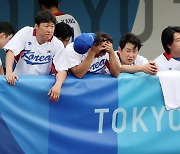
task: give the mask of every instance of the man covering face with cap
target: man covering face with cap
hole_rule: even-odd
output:
[[[83,33],[77,37],[76,38],[72,44],[67,45],[66,50],[71,67],[69,70],[72,74],[79,78],[82,78],[87,72],[98,73],[106,73],[105,71],[106,67],[108,68],[112,76],[117,77],[119,74],[119,65],[116,58],[115,53],[113,49],[113,44],[112,46],[113,41],[111,37],[107,34],[98,32],[99,33]]]

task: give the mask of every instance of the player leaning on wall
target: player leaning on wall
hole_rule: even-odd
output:
[[[48,94],[50,96],[50,100],[54,102],[58,100],[60,95],[61,87],[63,83],[66,78],[67,74],[66,70],[68,69],[66,58],[63,51],[64,47],[63,43],[55,37],[53,35],[55,27],[56,20],[54,16],[50,11],[46,10],[39,13],[35,18],[35,23],[34,27],[25,27],[18,31],[12,39],[8,43],[4,48],[7,52],[6,57],[6,78],[7,82],[11,85],[15,85],[15,79],[18,79],[18,75],[41,75],[50,74],[51,70],[52,63],[53,63],[58,73],[56,75],[56,82],[50,90]],[[19,59],[17,62],[14,71],[13,69],[13,65],[16,55]]]

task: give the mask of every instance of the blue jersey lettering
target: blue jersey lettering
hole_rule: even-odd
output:
[[[38,55],[34,55],[34,52],[31,52],[31,50],[24,50],[23,55],[20,57],[23,58],[26,63],[32,65],[36,65],[49,63],[52,59],[52,55],[46,55],[48,56],[40,55],[42,56]]]
[[[104,68],[106,59],[103,59],[99,62],[97,62],[92,65],[91,64],[90,70],[91,68],[92,72],[98,70],[102,70],[100,69]]]

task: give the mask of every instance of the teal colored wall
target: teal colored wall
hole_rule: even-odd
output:
[[[114,48],[117,49],[120,36],[127,31],[131,31],[135,18],[138,6],[139,0],[82,0],[60,0],[60,4],[59,7],[60,11],[73,15],[79,23],[82,32],[93,32],[100,31],[105,32],[109,34],[113,37],[114,41]],[[0,6],[4,6],[0,10],[0,21],[8,21],[12,23],[16,31],[23,27],[28,25],[33,27],[34,23],[34,17],[40,9],[38,2],[38,0],[0,0]],[[4,60],[5,54],[4,52],[0,52],[0,56],[2,61],[4,65]]]

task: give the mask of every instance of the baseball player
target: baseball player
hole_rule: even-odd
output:
[[[70,39],[73,35],[73,29],[67,24],[63,22],[61,22],[55,25],[54,37],[55,36],[60,40],[62,41],[65,47],[66,47],[68,43],[70,40]]]
[[[10,41],[6,45],[4,48],[7,52],[6,57],[6,78],[7,82],[11,85],[15,85],[15,79],[18,79],[18,75],[42,75],[49,74],[51,71],[52,62],[53,63],[58,73],[56,75],[56,81],[54,85],[50,90],[48,94],[52,102],[56,101],[59,99],[61,87],[63,83],[66,78],[67,74],[66,70],[68,69],[66,58],[64,54],[64,46],[62,42],[53,36],[56,20],[54,16],[50,11],[46,10],[39,13],[35,18],[35,24],[34,28],[32,27],[25,27],[18,31]],[[13,72],[13,63],[15,59],[15,56],[20,56],[18,61]]]
[[[138,53],[142,45],[140,40],[137,36],[132,33],[128,33],[121,37],[119,44],[118,51],[114,51],[116,52],[116,57],[118,60],[120,67],[119,73],[122,72],[127,72],[131,73],[142,72],[154,75],[157,73],[157,64],[156,66],[155,62],[148,62],[148,61],[145,57],[138,55]]]
[[[51,11],[56,17],[57,23],[62,22],[66,23],[66,24],[70,25],[70,26],[73,30],[73,36],[72,36],[70,41],[69,43],[73,42],[76,37],[81,34],[80,26],[79,25],[75,18],[71,15],[69,14],[65,14],[61,12],[60,13],[58,7],[59,3],[58,0],[39,0],[39,4],[42,10],[47,10],[47,9]]]
[[[6,22],[0,22],[0,49],[4,49],[3,48],[7,42],[11,39],[14,34],[14,29],[12,25],[10,23]],[[2,63],[0,58],[0,75],[3,75],[4,73],[4,72],[3,68]]]
[[[108,35],[104,33],[98,33],[83,33],[77,37],[76,38],[74,42],[75,43],[68,44],[64,51],[67,52],[67,53],[70,63],[71,66],[69,70],[72,74],[79,78],[82,78],[87,72],[96,73],[105,73],[105,71],[108,58],[109,60],[109,67],[111,75],[117,77],[118,75],[119,64],[118,64],[112,44],[112,38]]]
[[[180,26],[168,26],[168,27],[164,29],[161,36],[161,40],[164,50],[166,51],[160,55],[160,56],[155,59],[156,64],[157,63],[159,70],[160,71],[177,70],[179,71],[180,69]]]

